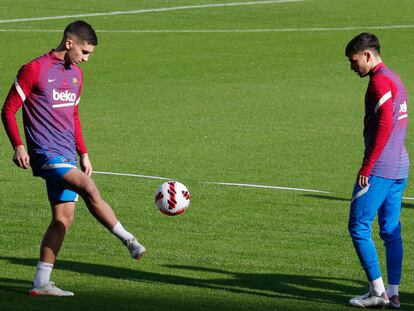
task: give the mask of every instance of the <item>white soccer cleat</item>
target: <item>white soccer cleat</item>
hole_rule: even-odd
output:
[[[146,248],[138,242],[136,238],[133,238],[133,239],[126,241],[126,243],[125,244],[130,253],[131,257],[138,260],[143,256],[146,251]]]
[[[43,295],[54,296],[74,296],[74,293],[69,291],[65,291],[55,286],[54,282],[50,282],[46,284],[41,286],[35,287],[33,289],[29,290],[28,294],[31,296],[39,296]]]
[[[369,292],[365,294],[365,295],[352,298],[349,302],[350,305],[356,307],[362,308],[377,307],[381,307],[386,308],[389,304],[389,300],[387,295],[385,291],[382,295],[378,296],[373,294]]]

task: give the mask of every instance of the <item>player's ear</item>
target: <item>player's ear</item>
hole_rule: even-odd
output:
[[[363,53],[364,59],[365,57],[366,62],[369,62],[372,58],[372,52],[369,50],[365,50]]]
[[[68,39],[67,37],[65,43],[65,47],[68,51],[73,45],[73,39],[72,39],[68,37]]]

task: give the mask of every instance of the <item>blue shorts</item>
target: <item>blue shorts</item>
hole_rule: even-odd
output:
[[[48,160],[38,171],[37,169],[36,175],[41,177],[46,180],[46,184],[48,195],[49,201],[54,202],[76,202],[78,199],[78,194],[71,190],[63,188],[61,181],[64,175],[70,170],[77,167],[75,163],[71,162],[62,156],[58,156]]]

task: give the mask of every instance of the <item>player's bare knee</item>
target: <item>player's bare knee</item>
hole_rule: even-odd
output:
[[[72,224],[74,220],[74,216],[67,215],[63,216],[62,215],[60,216],[52,219],[52,225],[59,227],[62,227],[63,230],[63,227],[65,231],[68,231]]]
[[[93,182],[92,180],[84,186],[83,191],[81,195],[85,201],[97,201],[100,199],[100,195],[98,190],[96,186]]]
[[[68,231],[72,224],[74,220],[74,219],[73,215],[72,217],[68,217],[64,219],[64,224],[66,231]]]

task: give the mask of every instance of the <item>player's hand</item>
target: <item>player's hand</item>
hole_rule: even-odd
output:
[[[82,154],[80,157],[80,164],[82,171],[90,177],[92,174],[92,166],[87,153],[86,154]]]
[[[26,151],[24,146],[22,145],[18,145],[20,146],[16,146],[15,151],[13,157],[13,161],[16,165],[17,166],[21,168],[26,169],[30,168],[30,159],[28,154]]]
[[[362,188],[364,188],[369,185],[368,181],[368,177],[360,174],[357,175],[357,179],[358,185]]]

